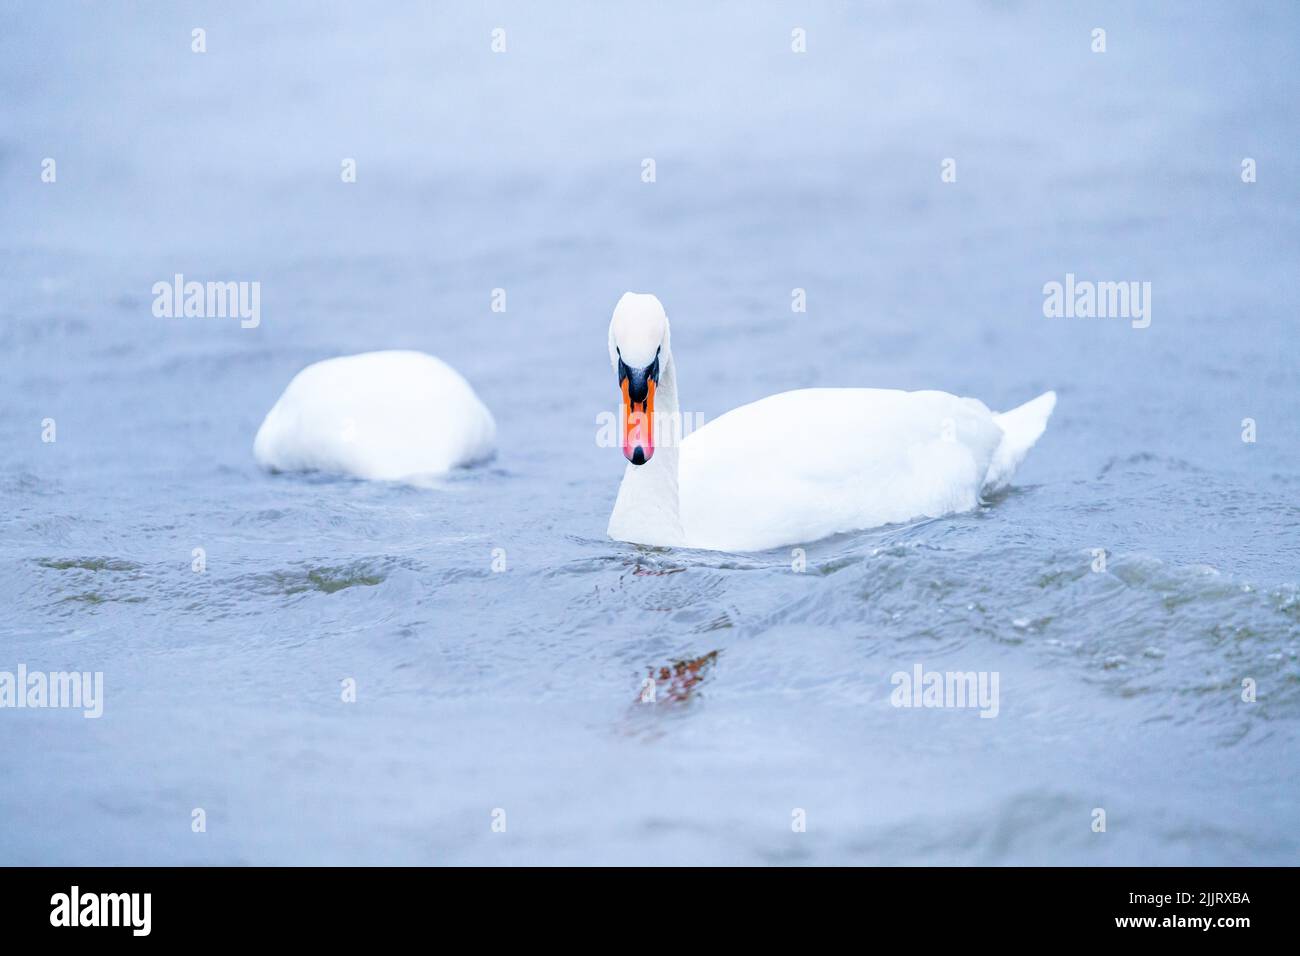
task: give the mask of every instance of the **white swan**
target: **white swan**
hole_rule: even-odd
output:
[[[264,419],[254,441],[254,456],[261,466],[273,471],[324,471],[375,480],[404,480],[438,475],[492,457],[496,422],[466,380],[449,365],[430,355],[413,351],[377,351],[325,360],[306,367],[296,375]]]
[[[611,538],[650,545],[732,551],[752,551],[813,541],[835,533],[970,510],[978,504],[980,493],[1003,487],[1043,431],[1055,404],[1055,392],[1048,392],[1012,411],[994,415],[982,402],[941,392],[856,388],[815,388],[779,393],[730,411],[682,438],[675,363],[670,347],[669,323],[661,303],[654,295],[626,293],[616,306],[609,330],[609,354],[623,393],[622,444],[628,463],[607,530]]]

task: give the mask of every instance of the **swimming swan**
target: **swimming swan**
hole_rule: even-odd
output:
[[[496,423],[467,381],[449,365],[430,355],[413,351],[378,351],[329,359],[307,366],[295,376],[265,418],[254,440],[254,457],[261,466],[272,471],[322,471],[375,480],[402,480],[436,475],[489,458],[494,450]]]
[[[609,328],[608,349],[622,395],[621,441],[628,463],[608,526],[610,538],[649,545],[732,551],[753,551],[813,541],[831,534],[971,510],[982,493],[1004,487],[1044,429],[1057,399],[1051,391],[1011,411],[995,415],[980,401],[940,392],[861,388],[810,388],[776,394],[732,410],[682,438],[675,367],[668,318],[654,295],[627,293],[618,301]]]

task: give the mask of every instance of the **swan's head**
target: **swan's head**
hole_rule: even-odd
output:
[[[659,382],[661,363],[667,361],[669,349],[669,323],[663,307],[655,295],[626,292],[615,307],[609,330],[609,349],[611,364],[616,372],[622,396],[623,452],[633,465],[644,465],[654,454],[654,408],[655,392]]]

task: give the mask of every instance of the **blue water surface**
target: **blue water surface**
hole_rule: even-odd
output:
[[[1297,369],[1300,236],[1300,9],[1289,3],[901,3],[5,4],[0,29],[0,669],[102,671],[105,711],[0,709],[0,863],[545,863],[1294,864],[1300,844],[1300,408]],[[683,408],[709,417],[781,389],[820,385],[942,388],[1004,410],[1054,387],[1060,405],[1013,487],[970,514],[808,542],[803,573],[789,549],[744,555],[642,549],[604,536],[624,459],[596,442],[597,416],[618,398],[605,343],[612,305],[625,289],[658,293],[671,317]],[[261,473],[250,452],[261,419],[297,369],[328,356],[380,348],[422,348],[457,366],[498,417],[496,460],[427,487]],[[261,283],[261,322],[155,317],[151,287],[175,276]],[[1151,323],[1043,316],[1044,283],[1079,279],[1151,282]],[[923,669],[998,673],[999,712],[892,707],[893,673]]]

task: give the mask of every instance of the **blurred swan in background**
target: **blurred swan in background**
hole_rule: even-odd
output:
[[[304,368],[293,379],[264,419],[254,441],[254,455],[260,466],[272,471],[321,471],[374,480],[401,480],[441,475],[457,467],[485,460],[494,453],[496,427],[492,416],[464,377],[435,356],[415,351],[378,351],[323,360]]]
[[[617,303],[609,329],[609,354],[622,391],[622,445],[628,462],[607,531],[611,538],[650,545],[747,552],[813,541],[831,534],[971,510],[984,492],[1003,488],[1044,430],[1057,400],[1050,391],[1011,411],[995,415],[982,402],[941,392],[861,388],[811,388],[780,393],[732,410],[682,438],[675,367],[666,313],[655,295],[627,293]]]

